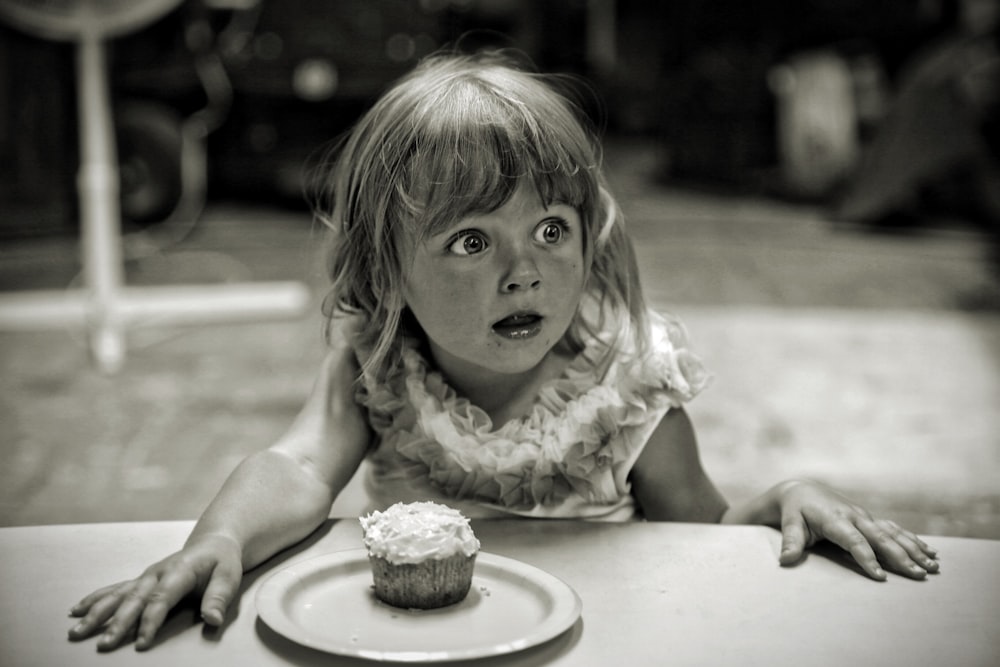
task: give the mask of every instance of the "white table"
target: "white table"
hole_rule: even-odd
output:
[[[606,524],[505,520],[473,522],[484,551],[521,560],[559,577],[575,589],[583,601],[582,618],[566,632],[545,644],[514,654],[457,664],[538,666],[751,665],[926,666],[1000,665],[1000,541],[928,537],[941,554],[942,573],[919,582],[892,575],[882,584],[859,575],[831,546],[814,549],[800,566],[778,567],[779,533],[768,528],[662,523]],[[160,642],[149,652],[137,653],[129,646],[107,654],[96,653],[95,640],[68,642],[69,609],[81,596],[103,585],[135,576],[147,565],[181,545],[192,525],[188,522],[139,523],[0,528],[0,661],[5,667],[75,665],[359,665],[371,663],[306,649],[272,631],[258,618],[253,597],[268,573],[302,559],[360,546],[360,527],[350,520],[331,521],[304,543],[247,574],[237,612],[220,632],[208,630],[198,622],[196,606],[189,604],[167,622]]]

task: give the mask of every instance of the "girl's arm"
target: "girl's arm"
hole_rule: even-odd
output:
[[[650,520],[718,523],[728,507],[726,501],[702,468],[695,433],[687,413],[681,408],[674,408],[667,412],[645,445],[630,474],[633,493],[645,517]]]
[[[702,468],[694,432],[689,419],[682,409],[674,409],[667,413],[644,448],[631,473],[632,491],[647,519],[769,525],[782,530],[781,564],[788,565],[800,560],[806,548],[823,539],[828,539],[848,551],[870,577],[881,580],[887,577],[879,562],[905,576],[920,578],[938,570],[935,551],[910,532],[887,520],[875,519],[866,510],[824,485],[806,480],[790,480],[777,485],[748,502],[729,507]]]
[[[250,456],[236,468],[196,525],[188,541],[211,535],[227,537],[241,546],[244,570],[256,566],[278,551],[305,538],[325,520],[337,495],[347,484],[363,459],[370,440],[370,431],[361,409],[354,401],[355,382],[359,369],[352,349],[344,342],[329,352],[324,360],[310,396],[289,430],[271,447]]]
[[[168,611],[191,592],[202,592],[201,613],[207,624],[221,625],[226,609],[239,590],[242,573],[310,534],[327,518],[331,504],[363,459],[371,436],[361,408],[354,401],[354,383],[358,370],[353,351],[346,341],[335,345],[326,357],[310,397],[287,433],[271,447],[248,457],[235,469],[203,514],[182,549],[146,569],[138,578],[103,588],[85,597],[70,613],[83,619],[70,630],[70,639],[82,639],[102,631],[98,650],[112,650],[135,634],[137,649],[149,648]]]

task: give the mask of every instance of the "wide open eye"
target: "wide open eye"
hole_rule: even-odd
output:
[[[457,255],[465,256],[477,254],[485,250],[488,246],[486,239],[482,234],[474,230],[468,230],[459,233],[448,245],[448,251]]]
[[[560,243],[568,233],[568,226],[566,222],[560,219],[548,219],[539,224],[535,231],[535,238],[538,242],[551,245]]]

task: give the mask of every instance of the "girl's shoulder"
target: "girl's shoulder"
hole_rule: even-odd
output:
[[[707,386],[711,378],[701,361],[689,348],[687,331],[679,319],[650,310],[646,314],[646,331],[632,331],[623,317],[606,322],[601,332],[589,340],[584,349],[568,369],[567,374],[572,377],[590,378],[595,384],[613,388],[623,401],[662,395],[674,406],[689,401]]]

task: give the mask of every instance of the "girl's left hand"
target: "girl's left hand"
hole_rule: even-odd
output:
[[[805,549],[825,538],[847,550],[868,576],[881,581],[888,577],[883,567],[914,579],[923,579],[930,573],[938,572],[937,552],[912,533],[903,529],[891,520],[873,518],[868,511],[829,488],[816,482],[795,480],[783,483],[776,488],[781,518],[782,545],[780,560],[781,565],[791,565],[802,558]]]

